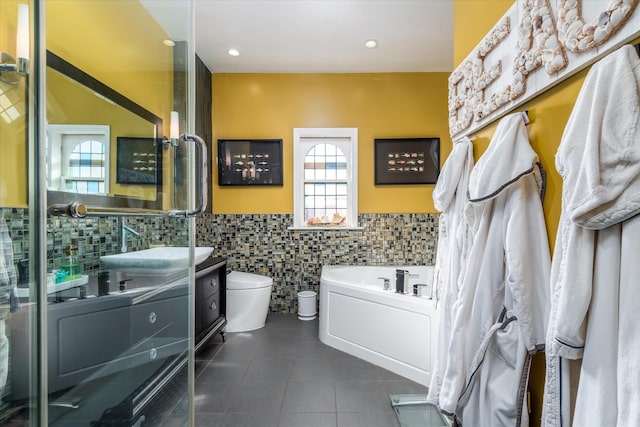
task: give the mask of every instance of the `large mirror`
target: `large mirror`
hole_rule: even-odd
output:
[[[108,207],[136,207],[154,209],[162,209],[163,157],[162,119],[108,86],[51,52],[47,52],[47,122],[46,127],[47,149],[47,181],[49,203],[62,203],[81,200],[86,205]]]
[[[48,204],[79,202],[90,208],[138,209],[167,210],[172,208],[173,178],[173,153],[161,142],[169,133],[169,119],[172,111],[179,111],[181,121],[187,117],[186,98],[176,86],[176,77],[181,75],[186,60],[174,46],[187,38],[187,25],[170,35],[166,26],[161,25],[150,11],[152,6],[178,22],[186,22],[177,18],[186,17],[188,8],[183,2],[167,1],[159,2],[121,1],[115,9],[111,0],[74,1],[68,0],[47,1],[46,60],[46,123]]]

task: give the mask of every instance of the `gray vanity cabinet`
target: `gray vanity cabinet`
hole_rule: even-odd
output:
[[[189,321],[187,308],[189,299],[187,279],[173,278],[169,284],[175,283],[168,290],[152,295],[156,287],[130,288],[125,292],[112,292],[106,296],[75,299],[48,305],[48,375],[49,391],[54,392],[73,387],[85,382],[119,373],[130,377],[132,372],[140,372],[140,385],[146,381],[145,375],[164,375],[161,367],[173,361],[177,363],[184,360],[189,343],[188,334]],[[221,258],[209,258],[196,267],[195,298],[195,351],[221,331],[225,325],[226,260]],[[12,398],[18,400],[28,396],[30,367],[26,355],[31,344],[29,335],[25,333],[30,322],[32,305],[13,315],[10,323],[11,334],[14,339],[11,354]],[[144,282],[137,278],[131,283]],[[153,278],[149,278],[149,284],[155,283]],[[159,374],[153,374],[154,368]]]
[[[123,293],[113,292],[107,296],[73,300],[48,305],[48,375],[49,391],[53,392],[77,385],[86,381],[103,377],[150,363],[161,363],[168,358],[185,354],[189,343],[187,335],[189,322],[187,309],[180,309],[188,305],[188,287],[185,279],[183,283],[141,302],[136,301],[149,289],[131,290]],[[23,332],[28,326],[33,306],[27,306],[12,317],[11,334],[17,338],[11,350],[12,397],[17,400],[29,395],[29,366],[25,356],[30,344],[28,335]]]

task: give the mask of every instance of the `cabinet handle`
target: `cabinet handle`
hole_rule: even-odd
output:
[[[214,301],[209,308],[211,310],[215,310],[217,307],[216,303]]]
[[[157,316],[155,312],[151,312],[148,317],[148,322],[152,324],[156,322],[157,318]]]
[[[216,287],[217,283],[216,279],[211,279],[210,284],[211,287]]]

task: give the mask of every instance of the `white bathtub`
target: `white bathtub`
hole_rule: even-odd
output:
[[[428,298],[395,293],[395,268],[401,268],[419,276],[410,278],[410,286],[416,283],[432,284],[433,266],[403,267],[341,266],[324,266],[321,273],[320,296],[319,338],[323,343],[362,359],[426,386],[430,383],[435,351],[437,321],[435,301]],[[379,277],[389,277],[392,291],[383,291],[383,282]]]

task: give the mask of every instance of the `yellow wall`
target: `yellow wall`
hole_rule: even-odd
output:
[[[116,6],[112,0],[79,1],[75,0],[48,0],[46,10],[46,48],[163,119],[163,135],[169,135],[170,112],[173,108],[173,50],[162,43],[168,36],[138,1],[118,1]],[[114,185],[115,174],[111,172],[112,192],[148,199],[155,189],[132,185]],[[168,172],[172,167],[172,156],[165,150],[163,159],[164,171],[163,190],[164,194],[172,194],[172,181]],[[111,150],[111,170],[116,157],[116,150]],[[170,201],[165,199],[165,208],[170,208]]]
[[[477,45],[514,3],[514,0],[454,0],[454,68],[458,66]],[[512,31],[518,27],[512,23]]]
[[[358,127],[358,210],[362,213],[415,213],[435,212],[432,200],[433,185],[374,186],[374,138],[389,137],[439,137],[441,141],[441,157],[445,158],[451,151],[447,118],[447,73],[383,73],[379,74],[213,74],[213,139],[226,138],[279,138],[283,140],[284,183],[283,187],[221,187],[217,185],[217,167],[214,166],[213,213],[226,214],[251,213],[293,213],[293,160],[292,140],[293,128],[316,127]],[[218,148],[214,142],[214,157]]]
[[[168,36],[138,1],[93,0],[89,1],[67,0],[46,0],[46,48],[110,87],[164,119],[167,133],[168,131],[169,113],[172,109],[173,99],[173,50],[162,43]]]
[[[168,134],[169,114],[173,106],[173,58],[172,49],[162,44],[167,35],[157,24],[138,1],[119,1],[116,8],[112,0],[79,1],[75,0],[48,0],[46,6],[46,48],[52,51],[112,88],[164,119],[164,135]],[[17,120],[9,124],[0,119],[0,137],[2,154],[0,158],[0,206],[27,206],[27,148],[24,115]],[[25,0],[1,0],[0,5],[0,51],[15,53],[15,43],[17,4]],[[24,84],[11,89],[11,96],[24,100]],[[165,179],[165,192],[171,194],[170,179]],[[165,165],[169,164],[169,157],[165,155]]]
[[[27,97],[25,82],[26,78],[20,78],[18,85],[10,85],[0,81],[0,89],[3,105],[8,102],[14,105],[21,115],[15,120],[8,122],[0,118],[0,173],[0,206],[7,207],[24,207],[27,203],[27,160],[26,101]],[[24,2],[24,0],[3,0],[0,3],[0,51],[8,53],[15,57],[16,49],[16,30],[18,3]]]

